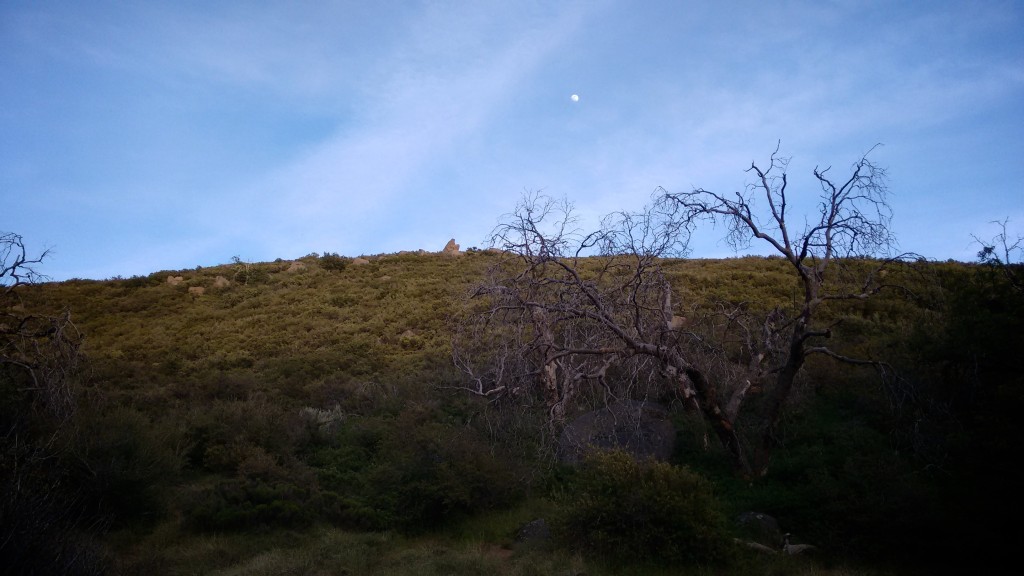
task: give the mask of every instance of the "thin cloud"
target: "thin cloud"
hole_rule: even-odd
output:
[[[262,178],[269,183],[256,192],[260,205],[274,213],[277,232],[273,243],[334,244],[358,251],[367,245],[366,239],[381,234],[379,227],[398,206],[431,200],[408,196],[423,189],[413,182],[433,161],[449,158],[462,140],[485,128],[487,120],[510,98],[515,98],[515,87],[571,35],[580,16],[569,10],[552,20],[526,22],[527,34],[504,28],[496,40],[482,33],[500,24],[498,16],[479,14],[473,16],[492,20],[466,27],[433,10],[413,27],[413,39],[383,60],[400,63],[362,91],[379,96],[366,101],[361,124],[345,129],[304,156]],[[440,64],[432,65],[433,57],[421,63],[414,55],[426,45],[441,53]],[[450,192],[439,188],[431,193],[441,203]],[[262,223],[259,217],[247,220]]]

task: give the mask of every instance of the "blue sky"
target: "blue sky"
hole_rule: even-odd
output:
[[[442,248],[451,237],[465,247],[482,246],[497,220],[528,190],[572,199],[586,224],[609,211],[641,208],[658,185],[675,192],[697,188],[729,192],[743,188],[751,161],[765,162],[779,141],[790,163],[790,193],[797,204],[814,197],[813,167],[832,165],[839,174],[878,142],[870,157],[889,170],[895,231],[902,249],[936,259],[972,260],[971,234],[991,236],[993,220],[1009,219],[1011,229],[1024,229],[1024,3],[1017,1],[605,1],[77,2],[5,0],[0,9],[0,230],[21,233],[31,248],[54,250],[42,270],[55,280],[126,276],[231,262],[233,255],[252,262],[334,251],[347,256]],[[694,258],[735,255],[707,233],[694,240]]]

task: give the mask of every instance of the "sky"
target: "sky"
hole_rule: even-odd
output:
[[[21,234],[31,253],[52,250],[39,270],[54,280],[124,277],[228,263],[236,256],[250,263],[297,258],[316,252],[356,256],[415,250],[440,251],[452,237],[464,248],[485,246],[493,226],[528,192],[572,200],[585,227],[612,211],[641,209],[659,186],[674,193],[699,188],[731,194],[748,184],[750,163],[765,164],[775,149],[789,160],[789,190],[794,205],[810,209],[818,191],[812,169],[831,166],[838,177],[864,154],[887,170],[898,248],[937,260],[973,260],[978,248],[971,236],[993,237],[993,221],[1009,220],[1009,230],[1024,232],[1024,1],[948,1],[801,0],[787,1],[524,0],[510,1],[52,1],[2,0],[0,9],[0,231]],[[722,230],[706,230],[692,242],[693,258],[739,256],[719,239]]]

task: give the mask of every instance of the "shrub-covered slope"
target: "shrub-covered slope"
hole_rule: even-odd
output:
[[[462,255],[407,253],[360,259],[311,255],[293,262],[243,263],[102,281],[77,280],[24,287],[20,311],[47,314],[67,308],[84,336],[78,415],[62,434],[61,471],[84,517],[104,519],[112,563],[126,569],[159,573],[137,550],[158,540],[214,533],[249,533],[331,526],[354,531],[392,530],[423,535],[544,498],[567,478],[548,461],[542,414],[521,405],[493,405],[456,391],[463,378],[451,363],[451,318],[499,254],[471,251]],[[733,479],[702,424],[676,408],[680,442],[673,463],[706,475],[725,513],[754,509],[776,514],[790,529],[840,557],[886,562],[926,557],[934,545],[947,545],[962,532],[950,525],[961,522],[980,540],[998,533],[999,499],[1012,493],[1013,478],[1002,476],[991,492],[978,491],[1020,446],[1013,418],[1021,406],[1019,359],[1022,298],[987,268],[951,263],[923,263],[891,272],[894,287],[871,300],[835,303],[826,310],[837,348],[853,356],[888,361],[900,376],[884,385],[873,371],[819,359],[806,366],[806,389],[783,426],[782,447],[768,477],[751,486]],[[721,260],[677,260],[664,263],[682,310],[700,311],[726,306],[765,311],[794,301],[796,286],[785,261],[752,257]],[[172,566],[173,547],[166,541],[166,563]]]

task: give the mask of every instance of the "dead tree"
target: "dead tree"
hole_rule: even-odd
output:
[[[46,250],[36,257],[29,257],[21,235],[3,232],[0,236],[0,361],[1,377],[19,393],[31,398],[31,408],[53,422],[63,422],[70,418],[74,408],[70,380],[71,374],[77,365],[81,336],[71,319],[69,311],[65,310],[56,315],[29,314],[23,311],[19,291],[25,286],[45,279],[35,268],[50,253]]]
[[[488,273],[488,279],[474,290],[471,301],[477,305],[461,328],[459,342],[454,346],[456,363],[470,376],[470,391],[485,397],[532,395],[541,399],[547,409],[549,422],[556,428],[564,421],[566,408],[578,392],[581,381],[589,377],[587,356],[600,354],[581,348],[593,335],[583,318],[566,315],[564,298],[578,296],[571,288],[571,271],[580,264],[582,252],[594,246],[596,236],[581,237],[570,204],[537,195],[527,197],[494,231],[492,245],[502,250],[503,257]]]
[[[747,172],[754,176],[744,191],[728,195],[701,189],[680,193],[662,191],[658,205],[691,228],[705,222],[726,224],[728,242],[739,251],[756,242],[764,243],[786,260],[799,283],[801,294],[792,310],[776,309],[765,319],[759,335],[747,329],[751,361],[750,381],[762,381],[769,397],[759,425],[761,437],[751,469],[762,475],[767,469],[776,440],[776,426],[807,357],[820,354],[846,363],[871,365],[884,370],[884,363],[846,356],[825,345],[836,325],[821,325],[817,312],[830,301],[869,299],[885,288],[886,269],[913,256],[909,254],[894,254],[896,245],[890,226],[891,217],[885,171],[864,156],[854,163],[848,175],[839,180],[830,175],[831,167],[812,171],[819,187],[816,218],[803,217],[794,226],[789,209],[788,159],[779,157],[777,148],[766,166],[751,165]],[[744,391],[737,390],[736,405],[742,404]]]
[[[972,234],[975,243],[981,246],[977,256],[979,262],[999,271],[1012,288],[1019,293],[1024,291],[1024,275],[1021,264],[1024,260],[1024,236],[1017,234],[1014,238],[1008,230],[1009,218],[999,221],[993,221],[989,223],[999,226],[1000,232],[988,240],[984,240],[976,235]]]
[[[672,382],[689,408],[703,414],[738,461],[744,461],[739,440],[718,402],[716,392],[702,372],[679,352],[677,326],[679,319],[672,311],[672,289],[660,265],[664,258],[685,253],[687,236],[680,223],[651,210],[637,214],[619,213],[607,217],[599,231],[584,235],[575,230],[571,204],[532,194],[494,230],[493,243],[504,255],[471,299],[480,303],[470,322],[472,338],[463,338],[455,347],[456,361],[470,377],[470,390],[485,397],[530,392],[543,399],[552,428],[561,425],[571,402],[583,391],[596,391],[609,399],[627,395],[647,395],[662,381]],[[621,376],[613,383],[607,373],[614,368]],[[644,383],[642,392],[634,389]]]
[[[808,356],[819,354],[850,363],[879,364],[842,355],[823,344],[835,326],[819,325],[815,312],[828,301],[869,298],[883,289],[884,268],[901,258],[893,255],[883,170],[862,157],[844,181],[833,181],[827,169],[813,171],[820,189],[817,220],[791,231],[787,216],[787,162],[775,153],[765,169],[752,163],[753,184],[731,197],[701,189],[679,194],[658,189],[651,205],[639,213],[616,213],[605,218],[596,232],[579,232],[569,203],[529,194],[496,228],[491,244],[504,254],[472,296],[472,340],[456,344],[456,361],[470,377],[473,393],[492,398],[526,392],[543,399],[553,428],[561,424],[574,397],[596,390],[608,396],[636,393],[630,388],[641,382],[672,387],[689,409],[703,416],[743,476],[762,475],[767,469],[775,442],[775,428]],[[698,311],[700,327],[683,322],[664,265],[686,253],[690,233],[700,224],[721,221],[727,225],[729,242],[740,249],[756,239],[768,243],[788,261],[803,291],[794,310],[776,308],[758,320],[738,307]],[[737,426],[749,391],[755,387],[768,393],[759,421],[746,427],[760,435],[751,456]]]

